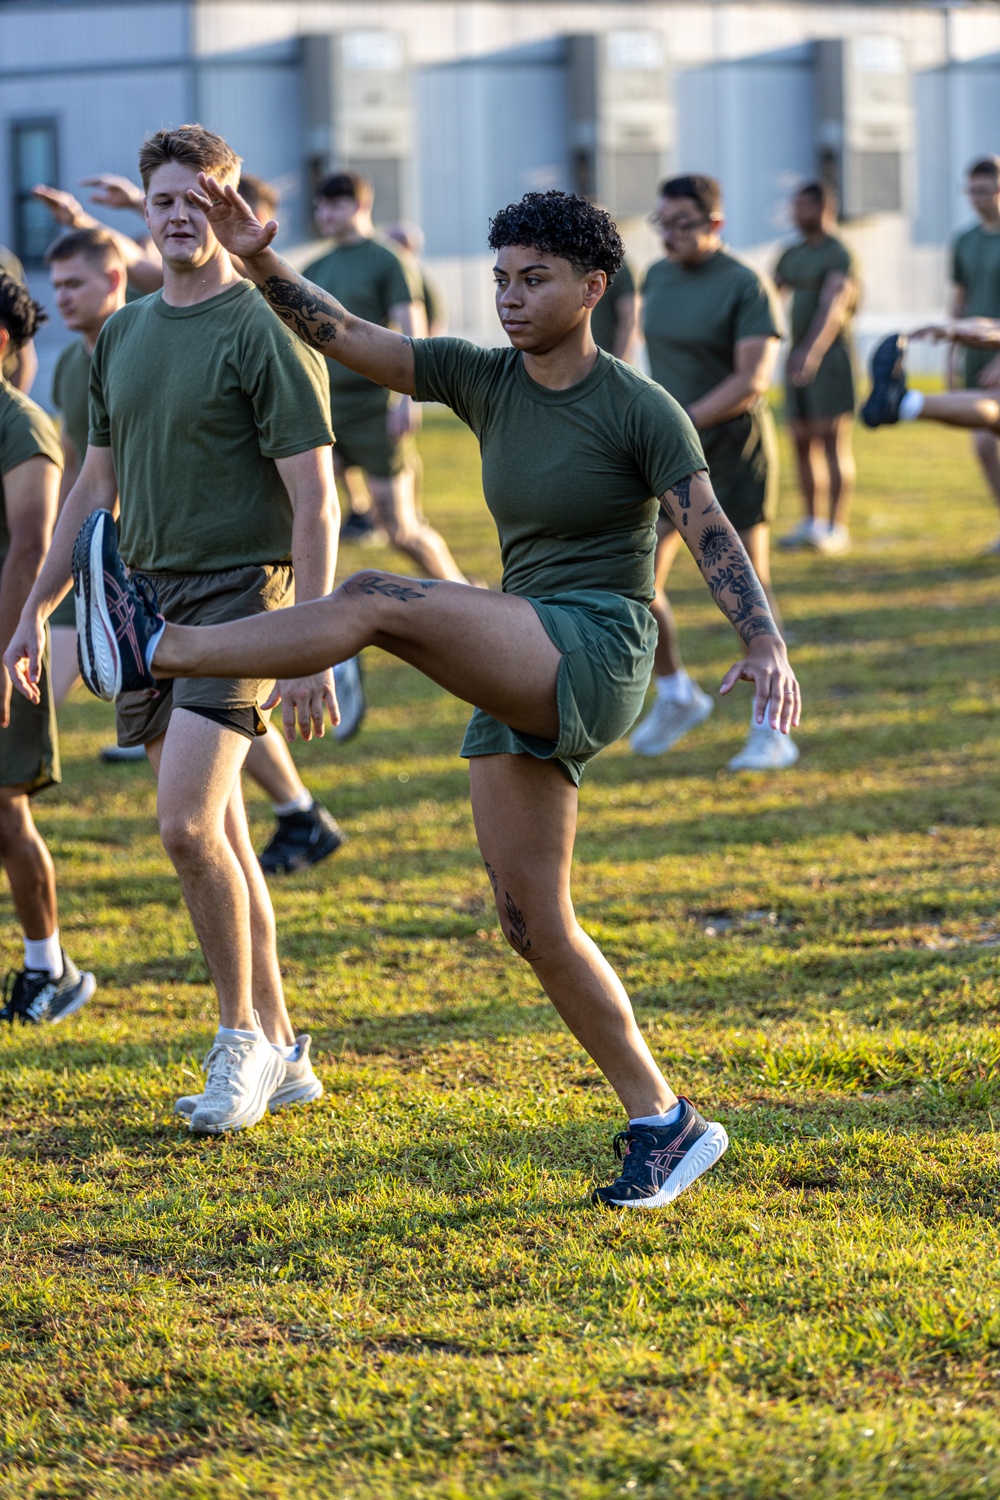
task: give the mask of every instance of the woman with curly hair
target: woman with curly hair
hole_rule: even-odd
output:
[[[104,694],[174,676],[287,676],[326,667],[372,644],[392,652],[474,707],[461,753],[470,760],[472,806],[478,840],[506,940],[532,968],[559,1014],[611,1083],[626,1112],[629,1126],[615,1140],[624,1164],[616,1181],[594,1191],[594,1202],[611,1207],[662,1208],[718,1160],[728,1145],[726,1132],[672,1092],[639,1031],[625,988],[575,917],[569,886],[579,782],[588,759],[625,733],[638,715],[650,675],[657,629],[650,614],[656,517],[661,505],[691,549],[718,604],[742,638],[747,655],[725,675],[723,693],[743,677],[755,685],[756,715],[787,732],[799,719],[799,690],[782,641],[745,551],[714,498],[696,432],[680,408],[658,385],[595,347],[590,313],[623,263],[623,244],[609,215],[576,195],[531,193],[498,213],[490,225],[498,314],[511,346],[487,351],[457,338],[415,340],[359,320],[281,261],[269,247],[278,226],[260,224],[233,188],[203,176],[195,203],[279,316],[311,347],[392,390],[449,405],[478,435],[485,495],[498,530],[504,568],[501,594],[366,569],[349,578],[326,599],[252,620],[201,629],[167,625],[124,577],[105,512],[88,521],[77,544],[77,594],[87,613],[83,651],[93,689]],[[286,705],[285,732],[293,738],[296,726]],[[298,723],[306,739],[322,724]]]

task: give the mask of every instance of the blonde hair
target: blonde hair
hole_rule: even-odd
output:
[[[172,129],[164,129],[156,132],[144,141],[139,153],[138,163],[144,189],[148,191],[151,175],[162,165],[174,161],[215,176],[224,183],[237,183],[242,160],[221,136],[198,124],[186,124]]]

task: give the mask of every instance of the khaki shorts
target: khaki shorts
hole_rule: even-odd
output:
[[[378,403],[368,403],[365,408],[337,413],[334,404],[335,458],[347,468],[358,467],[374,478],[392,478],[407,469],[414,461],[415,447],[413,436],[409,434],[398,440],[390,439],[386,426],[388,403],[387,399]]]
[[[16,688],[12,688],[10,721],[6,729],[0,730],[0,786],[7,788],[23,788],[30,796],[61,780],[57,727],[49,673],[50,642],[47,630],[40,683],[41,701],[37,705],[30,702]]]
[[[117,740],[120,746],[146,745],[165,733],[173,707],[185,708],[209,718],[250,738],[267,732],[267,719],[258,705],[270,695],[274,682],[257,679],[216,679],[202,678],[165,681],[152,690],[122,694],[116,701]],[[142,574],[156,591],[160,611],[168,621],[181,625],[211,625],[247,618],[292,604],[294,596],[292,568],[287,564],[245,567],[195,574],[148,572]]]

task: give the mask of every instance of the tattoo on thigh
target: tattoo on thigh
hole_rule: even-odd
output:
[[[485,868],[495,896],[498,890],[498,877],[496,871],[488,861],[484,861]]]
[[[523,958],[532,945],[527,935],[526,923],[522,912],[516,905],[509,892],[505,891],[505,907],[508,920],[510,941]]]
[[[347,592],[357,591],[369,596],[375,594],[401,602],[424,599],[427,591],[437,586],[436,581],[422,580],[414,585],[405,585],[375,573],[348,580],[344,586]]]

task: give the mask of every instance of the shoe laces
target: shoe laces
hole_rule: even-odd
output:
[[[230,1094],[238,1078],[240,1068],[246,1054],[244,1049],[254,1045],[248,1042],[243,1044],[216,1040],[210,1048],[201,1065],[206,1076],[205,1098],[211,1093]]]
[[[4,980],[2,1012],[4,1016],[12,1020],[15,1014],[23,1014],[29,1010],[30,1002],[37,997],[31,994],[32,987],[41,992],[47,984],[54,983],[46,970],[33,970],[25,968],[21,970],[10,970]]]
[[[616,1133],[613,1144],[616,1156],[622,1164],[622,1170],[618,1179],[627,1182],[638,1182],[641,1178],[645,1161],[645,1153],[640,1149],[633,1149],[637,1144],[650,1146],[654,1141],[651,1132],[641,1127],[631,1128]]]

